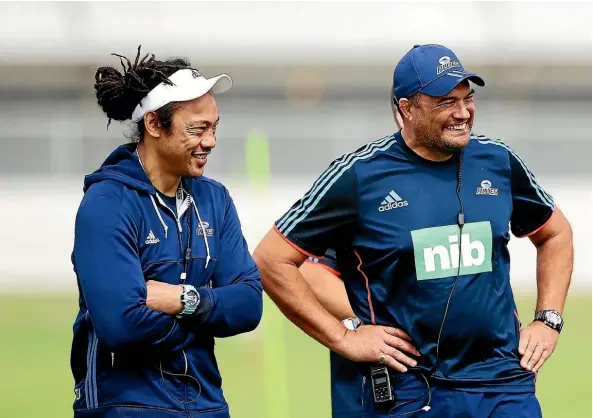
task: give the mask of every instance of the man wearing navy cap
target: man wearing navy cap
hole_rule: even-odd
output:
[[[471,134],[475,110],[473,85],[484,86],[484,79],[466,70],[452,51],[440,45],[415,46],[400,61],[394,71],[393,98],[402,115],[403,129],[335,160],[301,199],[276,222],[254,253],[265,290],[290,320],[319,342],[357,364],[364,381],[360,391],[365,416],[383,417],[407,414],[430,417],[541,417],[541,411],[535,395],[534,375],[553,351],[563,324],[562,313],[572,272],[573,251],[571,226],[549,194],[538,184],[533,174],[511,148],[501,141]],[[328,248],[334,248],[353,313],[365,324],[351,331],[323,307],[297,269],[309,255],[320,259]],[[519,238],[528,236],[537,249],[537,279],[538,297],[534,322],[521,330],[510,283],[509,231]],[[401,364],[403,352],[394,337],[397,328],[407,333],[420,353],[412,364]],[[389,366],[392,370],[384,374],[382,366]],[[361,416],[347,413],[333,416]]]

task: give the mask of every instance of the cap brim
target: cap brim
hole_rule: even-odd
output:
[[[210,92],[214,94],[222,93],[228,91],[232,86],[232,79],[226,74],[222,74],[211,78],[202,78],[202,82],[189,87],[177,91],[176,97],[174,97],[174,101],[189,101],[200,97]]]
[[[444,96],[450,92],[462,82],[468,80],[481,87],[485,86],[485,81],[479,76],[477,74],[468,72],[461,75],[454,71],[451,71],[436,79],[426,86],[419,90],[421,93],[435,97],[440,97]]]
[[[222,74],[215,77],[210,78],[209,81],[212,81],[212,86],[210,90],[215,94],[223,93],[229,90],[232,86],[232,79],[226,74]]]

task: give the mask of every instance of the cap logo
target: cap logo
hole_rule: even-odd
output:
[[[202,77],[202,75],[199,71],[195,70],[192,70],[192,77],[195,79],[199,77]]]
[[[461,67],[461,64],[457,61],[451,61],[451,58],[448,56],[443,56],[438,61],[440,65],[437,68],[437,75],[438,75],[447,70],[451,68],[457,67]]]

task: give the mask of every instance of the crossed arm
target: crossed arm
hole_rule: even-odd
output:
[[[224,337],[250,331],[258,325],[262,314],[262,288],[257,268],[247,249],[247,245],[242,235],[235,208],[231,200],[226,207],[225,225],[221,236],[219,259],[214,275],[214,289],[200,288],[204,308],[198,314],[178,321],[173,315],[181,311],[181,286],[152,282],[146,283],[138,254],[136,228],[133,217],[122,207],[120,195],[115,191],[89,191],[79,210],[76,221],[73,257],[81,291],[87,306],[97,336],[102,343],[114,350],[134,346],[138,346],[166,352],[174,352],[192,345],[196,337],[196,328],[217,337]]]

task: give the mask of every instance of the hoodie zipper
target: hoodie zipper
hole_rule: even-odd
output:
[[[180,221],[178,217],[167,205],[163,205],[159,197],[159,203],[172,215],[176,222],[178,228],[178,233],[179,241],[178,239],[180,255],[183,259],[183,270],[180,277],[181,284],[185,284],[189,262],[191,258],[191,233],[190,229],[191,225],[191,212],[187,214],[187,232],[188,236],[187,243],[187,248],[184,254],[182,241],[183,241],[182,233],[182,229]],[[190,211],[189,207],[187,211]]]
[[[176,222],[178,228],[179,246],[180,254],[184,260],[183,263],[183,270],[181,274],[181,284],[184,284],[187,277],[187,273],[189,261],[191,258],[191,211],[188,206],[187,221],[187,232],[188,236],[187,241],[187,247],[184,255],[182,241],[183,241],[181,224],[177,214],[172,211],[167,205],[163,205],[173,216]],[[188,367],[189,366],[185,350],[181,350],[184,358],[184,374],[187,375]]]

